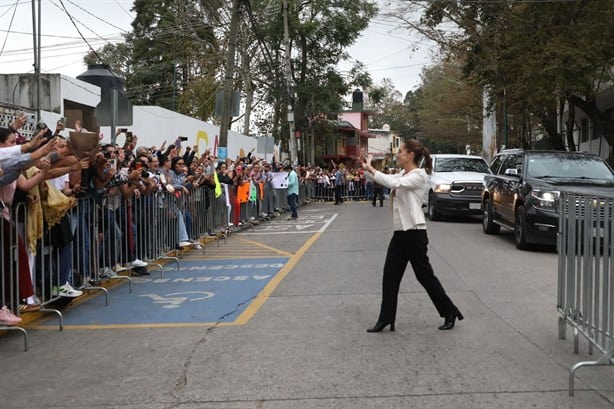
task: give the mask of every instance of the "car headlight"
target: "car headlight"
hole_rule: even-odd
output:
[[[451,184],[437,184],[434,189],[434,192],[437,193],[449,193],[451,189]]]
[[[542,209],[542,210],[557,211],[558,206],[557,203],[560,196],[560,192],[556,191],[546,191],[534,190],[530,193],[534,199],[533,204],[534,207]]]

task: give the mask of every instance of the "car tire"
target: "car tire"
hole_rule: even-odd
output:
[[[440,216],[439,212],[434,204],[433,195],[434,194],[430,193],[427,208],[427,212],[428,218],[432,221],[436,221],[440,220]]]
[[[484,233],[494,235],[500,233],[500,226],[494,222],[492,207],[492,203],[490,199],[486,199],[485,203],[483,205],[483,216],[482,225]]]
[[[519,206],[516,210],[515,214],[514,235],[515,244],[518,249],[525,250],[529,248],[529,245],[527,244],[526,231],[526,227],[525,210],[524,206]]]

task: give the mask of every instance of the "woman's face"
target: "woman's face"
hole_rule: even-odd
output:
[[[0,146],[7,147],[14,146],[16,143],[16,137],[15,133],[11,132],[7,137],[7,138],[4,142],[0,143]]]
[[[406,149],[405,145],[402,145],[399,149],[399,150],[396,156],[397,156],[397,161],[401,167],[403,167],[407,164],[411,163],[412,162],[414,157],[414,153],[412,152],[408,152]]]
[[[183,173],[185,170],[185,163],[183,160],[179,160],[175,165],[175,172],[179,173]]]

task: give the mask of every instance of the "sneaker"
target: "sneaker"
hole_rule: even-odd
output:
[[[22,319],[13,314],[7,307],[8,306],[3,306],[0,310],[0,325],[9,326],[13,326],[18,324],[22,322]]]
[[[134,267],[145,267],[149,264],[137,258],[133,261],[129,263],[129,266]]]
[[[203,249],[203,247],[200,243],[196,242],[192,244],[192,248],[195,249]]]
[[[109,267],[104,267],[100,275],[101,278],[109,278],[117,276],[117,273]]]
[[[131,273],[138,276],[148,276],[151,274],[147,269],[146,267],[136,267],[131,270]]]
[[[41,310],[41,304],[37,304],[36,303],[32,304],[20,304],[19,306],[19,310],[20,314],[31,312],[36,312]]]
[[[179,243],[179,247],[188,247],[192,246],[192,243],[188,241],[180,241]]]
[[[81,296],[84,292],[74,289],[69,283],[65,283],[67,284],[60,286],[57,290],[57,295],[65,297],[68,297],[73,298]]]

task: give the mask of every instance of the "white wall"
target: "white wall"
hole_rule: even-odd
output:
[[[101,95],[101,91],[99,87],[95,85],[76,79],[61,74],[60,96],[62,101],[62,104],[65,99],[92,107],[96,107],[100,101]],[[63,103],[61,108],[63,109]]]
[[[133,106],[133,126],[127,128],[139,137],[137,146],[161,146],[163,142],[167,142],[166,146],[175,142],[179,136],[188,137],[188,142],[182,142],[182,147],[198,145],[199,152],[204,152],[207,148],[213,151],[216,141],[216,137],[219,137],[219,126],[206,122],[156,106]],[[257,143],[256,138],[244,135],[235,131],[228,131],[228,157],[234,159],[238,156],[246,156],[253,148],[256,155],[264,158],[264,154],[256,153]],[[103,142],[110,142],[110,127],[100,127],[103,134]],[[120,145],[124,143],[124,134],[116,140]]]

